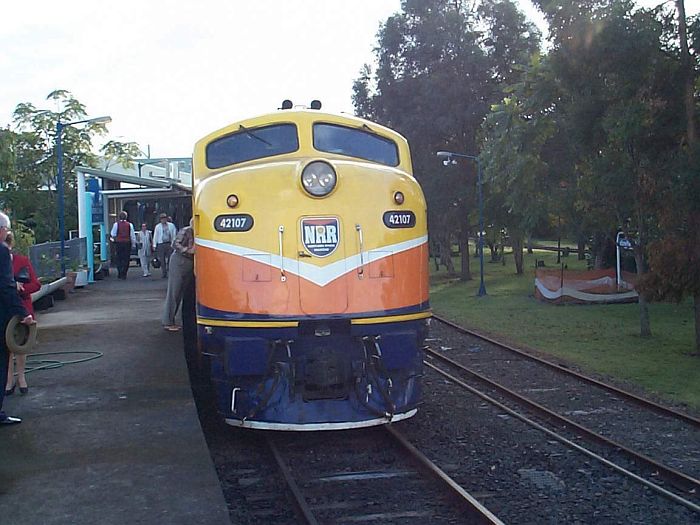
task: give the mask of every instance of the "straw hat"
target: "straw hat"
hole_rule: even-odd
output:
[[[5,340],[9,351],[18,354],[29,354],[33,351],[36,344],[37,332],[37,324],[35,323],[28,325],[21,323],[22,317],[16,315],[11,318],[5,331]]]

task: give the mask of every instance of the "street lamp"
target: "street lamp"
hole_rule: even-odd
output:
[[[478,156],[464,154],[447,151],[439,151],[435,154],[443,159],[443,165],[456,164],[454,157],[465,158],[470,159],[475,161],[477,165],[478,179],[477,183],[478,189],[479,217],[479,243],[480,265],[480,287],[477,296],[482,297],[487,295],[484,280],[484,261],[483,238],[484,229],[483,222],[483,207],[482,186],[481,165]]]
[[[60,246],[61,276],[64,277],[66,272],[65,263],[65,221],[64,198],[63,168],[62,159],[63,155],[61,137],[64,127],[87,123],[93,124],[96,123],[110,123],[112,118],[108,116],[104,116],[95,118],[63,123],[59,120],[56,125],[56,150],[58,169],[58,175],[57,179],[59,199],[59,224]]]

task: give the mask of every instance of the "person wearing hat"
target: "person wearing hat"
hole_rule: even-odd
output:
[[[14,316],[19,316],[22,324],[30,325],[34,323],[33,317],[27,312],[18,294],[12,266],[11,253],[5,242],[11,224],[8,216],[0,211],[0,426],[21,423],[21,419],[6,415],[2,410],[2,405],[4,400],[7,377],[8,357],[9,357],[5,334],[8,325]]]
[[[161,213],[159,217],[159,223],[155,226],[153,234],[153,247],[156,257],[160,263],[162,278],[167,278],[168,275],[169,261],[172,251],[172,243],[174,242],[177,232],[175,225],[171,222],[169,222],[167,214]]]

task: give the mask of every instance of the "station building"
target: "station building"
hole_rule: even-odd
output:
[[[192,215],[191,201],[192,175],[192,160],[188,158],[135,159],[128,167],[103,161],[99,168],[80,166],[76,168],[78,211],[78,238],[86,238],[86,246],[94,248],[86,250],[89,279],[93,280],[95,269],[109,264],[112,258],[108,242],[109,232],[123,209],[137,232],[144,222],[152,231],[160,213],[166,213],[178,229],[187,225]]]

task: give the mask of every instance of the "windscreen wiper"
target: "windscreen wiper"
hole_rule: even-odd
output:
[[[249,136],[269,146],[272,146],[272,144],[264,139],[255,134],[251,131],[242,125],[239,125],[239,129],[243,131]]]

